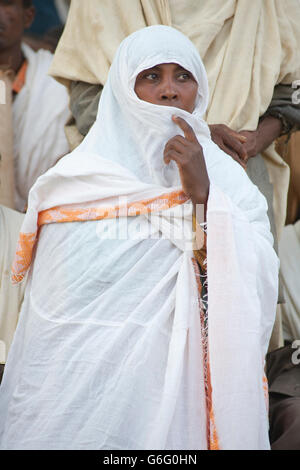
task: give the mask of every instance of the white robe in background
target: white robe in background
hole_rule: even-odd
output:
[[[20,311],[24,295],[25,283],[13,286],[11,282],[10,268],[13,261],[19,232],[24,218],[24,215],[0,205],[0,363],[5,363],[12,342]]]
[[[67,140],[64,131],[64,127],[68,119],[69,113],[68,105],[69,101],[67,90],[48,75],[53,56],[49,51],[41,50],[35,52],[28,45],[22,44],[23,53],[28,62],[25,84],[14,100],[13,107],[15,175],[16,195],[16,210],[23,211],[27,204],[28,193],[37,178],[50,168],[64,155],[69,151]]]

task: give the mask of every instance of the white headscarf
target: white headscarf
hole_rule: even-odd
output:
[[[128,169],[142,181],[167,187],[180,185],[179,173],[174,162],[166,166],[162,158],[164,147],[168,139],[182,131],[172,122],[171,117],[175,112],[173,107],[154,105],[139,99],[134,90],[135,82],[138,74],[142,71],[161,63],[177,63],[192,73],[198,83],[198,94],[195,109],[192,115],[187,111],[176,109],[176,113],[190,123],[197,134],[200,141],[209,139],[210,135],[209,128],[202,118],[208,104],[208,82],[203,64],[195,47],[189,39],[173,28],[161,26],[152,26],[132,34],[122,42],[111,67],[107,84],[104,89],[101,97],[96,124],[78,150],[97,152],[103,157],[120,164]]]
[[[147,237],[138,243],[134,236],[129,240],[106,240],[102,222],[98,225],[96,238],[90,224],[54,224],[41,230],[35,258],[30,272],[24,306],[0,395],[0,432],[2,447],[140,449],[205,449],[209,445],[224,449],[269,449],[268,418],[263,387],[264,359],[274,320],[277,299],[278,261],[273,249],[265,200],[240,166],[211,142],[207,126],[201,117],[207,106],[208,95],[206,75],[200,58],[191,42],[175,29],[155,25],[136,32],[122,43],[114,60],[99,106],[98,118],[82,145],[40,178],[31,191],[14,268],[15,280],[20,280],[29,266],[39,224],[101,219],[106,209],[108,219],[119,216],[119,196],[126,196],[129,205],[140,200],[146,211],[134,219],[142,229],[150,228],[158,237],[151,245]],[[163,149],[168,139],[181,132],[170,118],[175,112],[192,126],[203,149],[211,185],[207,213],[208,320],[208,336],[212,407],[208,415],[205,401],[204,338],[201,329],[199,295],[196,282],[192,250],[174,236],[174,226],[180,222],[191,231],[192,206],[181,190],[178,169],[174,165],[167,169],[163,162]],[[194,113],[141,101],[134,93],[135,77],[144,69],[166,62],[175,62],[190,71],[199,84],[197,104]],[[14,400],[19,374],[30,377],[30,357],[34,357],[37,388],[26,380],[18,391],[18,404]],[[55,401],[49,383],[55,385]],[[49,358],[58,356],[59,360],[52,363]],[[63,434],[57,437],[57,429],[63,429]],[[207,431],[212,425],[209,443]],[[84,363],[84,377],[80,372]]]
[[[105,200],[105,205],[117,206],[119,196],[126,196],[129,203],[137,200],[136,194],[139,193],[138,200],[153,197],[171,191],[182,190],[177,166],[172,160],[168,166],[163,163],[163,154],[164,146],[171,137],[183,133],[171,119],[174,114],[183,118],[192,126],[203,149],[208,169],[229,158],[211,141],[209,129],[202,117],[208,105],[208,84],[204,66],[194,45],[189,39],[177,30],[170,27],[158,25],[145,28],[132,34],[121,43],[111,67],[108,79],[100,100],[97,119],[82,144],[39,179],[30,192],[27,215],[23,226],[24,232],[33,235],[36,231],[38,213],[56,206],[87,203]],[[198,96],[193,114],[177,108],[157,105],[140,100],[134,92],[135,79],[140,72],[160,63],[175,62],[191,72],[198,83]],[[82,184],[81,191],[74,191],[75,185]],[[113,178],[118,190],[111,183]],[[230,160],[230,165],[238,166]],[[126,177],[132,182],[129,186]],[[242,173],[239,167],[235,170]],[[101,195],[98,188],[102,189]]]

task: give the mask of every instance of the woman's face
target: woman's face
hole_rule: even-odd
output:
[[[194,111],[198,89],[198,85],[191,73],[176,63],[167,63],[157,65],[152,68],[143,71],[137,76],[135,86],[135,91],[138,97],[142,100],[153,104],[177,107],[191,113]]]

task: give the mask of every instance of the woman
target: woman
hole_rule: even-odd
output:
[[[264,199],[240,166],[213,144],[206,123],[201,119],[208,102],[207,78],[201,60],[191,41],[170,27],[155,26],[140,30],[123,41],[116,55],[101,99],[97,121],[80,147],[40,178],[30,193],[29,207],[20,236],[20,244],[13,270],[15,281],[21,281],[29,266],[39,227],[39,234],[20,320],[8,360],[0,396],[1,448],[52,449],[265,449],[269,448],[267,411],[265,402],[263,373],[264,359],[274,319],[277,296],[278,261],[273,249]],[[202,288],[191,242],[192,217],[197,205],[204,206],[204,219],[207,223],[207,260],[208,312],[200,298]]]

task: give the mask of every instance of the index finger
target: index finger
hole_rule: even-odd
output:
[[[192,142],[198,142],[196,136],[192,127],[182,118],[178,116],[173,115],[172,118],[172,119],[181,129],[184,133],[186,139]]]

